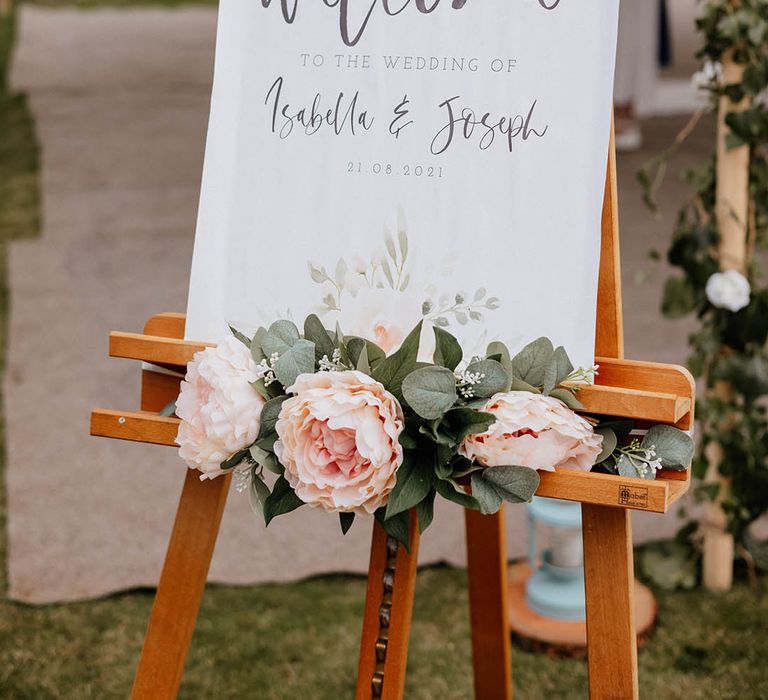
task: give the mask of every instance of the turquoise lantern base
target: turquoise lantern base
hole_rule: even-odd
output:
[[[528,558],[532,573],[526,584],[526,604],[533,611],[542,616],[557,620],[576,622],[586,620],[583,556],[581,541],[581,504],[535,496],[528,508],[529,528],[529,547]],[[539,561],[537,542],[537,527],[540,523],[552,529],[552,546],[543,552]]]

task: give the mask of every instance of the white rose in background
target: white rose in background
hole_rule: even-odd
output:
[[[589,423],[555,398],[523,391],[513,391],[494,395],[483,409],[496,417],[496,421],[487,432],[469,436],[460,447],[460,453],[486,467],[509,466],[521,466],[538,470],[553,471],[557,469],[590,471],[601,451],[603,437],[595,433]]]
[[[297,394],[283,402],[276,426],[278,437],[273,450],[285,469],[285,477],[300,499],[307,504],[331,512],[373,513],[385,503],[396,482],[396,473],[403,460],[403,449],[398,440],[403,428],[403,416],[400,404],[383,386],[368,376],[358,371],[301,374],[287,392]]]
[[[735,312],[739,311],[749,305],[751,292],[750,283],[744,275],[736,270],[726,270],[712,275],[706,283],[706,296],[713,306]]]
[[[722,83],[722,66],[720,62],[706,61],[700,70],[695,72],[692,77],[692,84],[695,90],[709,90],[716,89]]]
[[[189,466],[202,472],[201,479],[216,477],[226,472],[220,468],[221,463],[253,443],[258,433],[264,400],[250,384],[262,375],[246,346],[231,335],[216,346],[197,353],[189,364],[176,405],[176,413],[182,421],[176,439],[181,457]]]

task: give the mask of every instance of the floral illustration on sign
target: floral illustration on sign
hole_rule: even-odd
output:
[[[395,349],[402,343],[408,330],[392,322],[393,317],[422,318],[442,328],[484,322],[486,312],[498,310],[502,304],[498,297],[490,296],[484,287],[479,287],[471,295],[461,291],[450,293],[437,290],[433,285],[419,292],[413,289],[411,269],[410,246],[404,215],[399,212],[397,237],[385,228],[384,247],[373,252],[368,261],[356,255],[349,261],[343,257],[339,259],[332,273],[322,264],[308,263],[312,281],[321,286],[324,294],[318,313],[321,317],[339,316],[343,313],[344,326],[352,332],[376,342],[387,352]]]

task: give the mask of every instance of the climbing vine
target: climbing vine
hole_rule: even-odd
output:
[[[747,263],[741,271],[726,269],[732,266],[717,256],[720,236],[716,214],[716,152],[698,167],[683,173],[695,195],[680,209],[667,258],[676,271],[665,283],[662,312],[671,319],[695,314],[700,326],[690,337],[692,372],[706,382],[707,392],[698,405],[700,444],[693,471],[702,482],[698,493],[705,498],[717,498],[720,483],[707,480],[711,458],[710,445],[719,445],[718,470],[730,485],[722,503],[729,527],[747,560],[758,559],[761,548],[750,535],[749,525],[768,511],[768,292],[765,277],[768,243],[768,0],[703,0],[697,25],[704,41],[699,55],[705,66],[694,78],[700,88],[709,93],[707,113],[727,109],[728,148],[749,148],[749,213],[746,221],[740,222],[747,242]],[[648,205],[654,207],[654,192],[660,185],[673,148],[649,163],[639,174]],[[729,58],[744,68],[741,82],[727,83],[720,66]],[[675,147],[689,134],[700,112],[676,142]]]

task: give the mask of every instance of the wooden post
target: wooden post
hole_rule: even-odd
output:
[[[355,700],[381,699],[386,700],[401,700],[404,693],[411,622],[416,580],[419,539],[419,533],[416,512],[412,510],[410,526],[410,553],[394,539],[388,536],[378,522],[374,522],[358,671]]]
[[[747,145],[732,150],[727,147],[728,127],[725,120],[728,113],[746,109],[748,101],[735,105],[724,95],[720,102],[717,140],[716,215],[720,238],[718,251],[721,267],[726,270],[732,269],[744,272],[746,267],[747,251],[749,199],[749,163],[750,153]],[[706,482],[719,484],[719,491],[715,501],[707,503],[702,520],[703,542],[703,582],[708,590],[720,592],[730,590],[733,578],[734,541],[732,535],[726,531],[727,519],[721,503],[729,496],[730,482],[718,472],[723,458],[721,446],[712,442],[706,453],[708,464]],[[725,56],[723,64],[723,80],[725,84],[742,82],[743,67],[735,63],[731,52]],[[727,398],[730,392],[730,387],[720,382],[712,391],[714,397]]]
[[[582,519],[587,617],[587,637],[590,698],[594,700],[636,700],[639,696],[634,598],[634,571],[630,512],[623,508],[583,503],[582,508]]]
[[[171,700],[176,697],[181,681],[189,645],[192,637],[212,555],[232,476],[226,475],[211,481],[201,482],[198,471],[188,470],[180,500],[137,671],[131,696],[132,700]]]
[[[475,696],[476,700],[512,700],[511,639],[508,621],[508,597],[504,512],[504,508],[495,515],[483,515],[476,511],[465,509],[467,544],[471,627]]]

